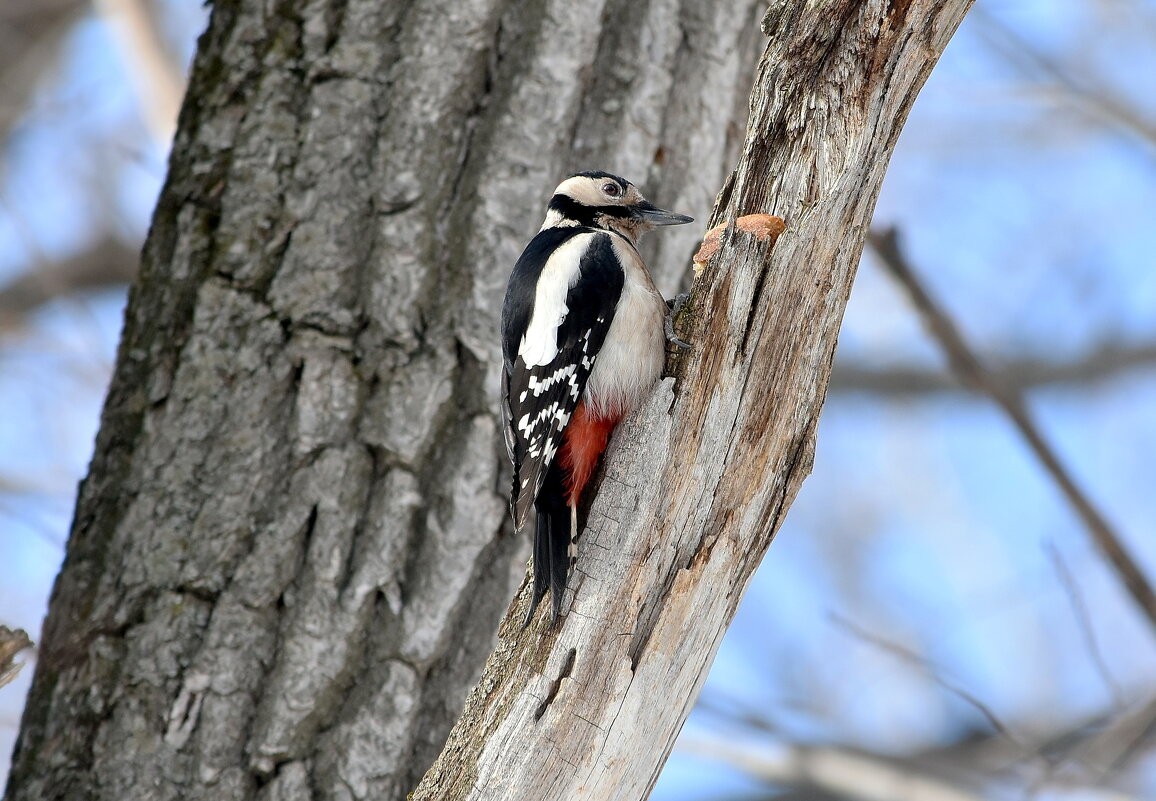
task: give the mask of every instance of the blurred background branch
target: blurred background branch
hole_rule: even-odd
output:
[[[84,0],[9,0],[0,5],[0,141],[6,141],[23,118],[37,93],[56,69],[64,39],[89,6]]]
[[[1152,148],[1156,148],[1156,122],[1146,117],[1134,103],[1117,92],[1111,84],[1084,70],[1078,72],[1067,68],[1032,44],[1029,39],[980,7],[974,16],[979,20],[977,27],[991,48],[1032,82],[1036,92],[1043,94],[1084,113],[1103,124],[1128,131]],[[1121,3],[1121,13],[1128,13]]]
[[[900,760],[885,760],[879,757],[838,748],[809,746],[787,743],[750,743],[691,736],[680,741],[679,748],[688,753],[727,763],[750,775],[771,783],[855,801],[985,801],[983,796],[968,792],[942,781],[923,776]]]
[[[106,236],[80,252],[42,265],[35,271],[19,274],[0,286],[0,334],[20,329],[26,322],[28,315],[49,302],[79,292],[96,289],[108,289],[127,285],[137,273],[138,252],[116,237]]]
[[[1000,383],[979,361],[955,324],[932,298],[917,277],[900,249],[897,229],[869,232],[868,243],[894,278],[901,283],[924,322],[928,331],[943,349],[953,370],[964,384],[988,396],[1005,412],[1082,521],[1094,540],[1117,572],[1123,585],[1156,631],[1156,593],[1144,572],[1114,529],[1080,486],[1038,426],[1019,393]]]
[[[128,65],[128,73],[133,80],[149,130],[157,141],[167,144],[172,138],[185,85],[184,69],[161,35],[158,4],[150,0],[95,0],[94,7],[116,35],[120,50]]]
[[[1106,343],[1072,361],[1060,362],[1045,361],[1042,357],[1002,359],[1000,365],[987,368],[998,384],[1018,393],[1049,386],[1070,384],[1087,387],[1101,382],[1115,380],[1132,370],[1156,368],[1156,344],[1126,344]],[[937,393],[957,392],[967,388],[952,373],[920,368],[879,368],[839,362],[833,372],[831,392],[867,392],[898,398]]]

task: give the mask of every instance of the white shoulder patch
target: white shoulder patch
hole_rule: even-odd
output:
[[[552,209],[548,211],[542,226],[538,231],[543,231],[550,228],[561,227],[573,227],[579,224],[577,221],[564,218],[558,211]]]
[[[518,354],[529,368],[549,364],[558,353],[557,337],[559,328],[569,310],[566,304],[566,297],[569,290],[578,280],[581,260],[596,233],[583,233],[572,237],[554,251],[548,259],[542,271],[536,287],[534,309],[528,326],[519,344]]]

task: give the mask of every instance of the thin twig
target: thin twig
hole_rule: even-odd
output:
[[[1059,550],[1054,543],[1049,542],[1046,547],[1061,583],[1064,587],[1080,630],[1094,666],[1111,693],[1114,705],[1118,710],[1123,704],[1123,692],[1111,674],[1098,643],[1090,615],[1077,582],[1065,563]]]
[[[1144,752],[1146,744],[1151,742],[1156,730],[1156,696],[1143,705],[1133,703],[1125,713],[1106,723],[1097,732],[1083,740],[1075,751],[1078,759],[1096,770],[1101,780],[1106,780],[1110,777],[1119,775],[1131,761]]]
[[[1037,75],[1059,87],[1070,102],[1108,124],[1131,132],[1151,147],[1156,147],[1156,124],[1142,116],[1136,106],[1102,83],[1092,84],[1080,78],[1054,61],[1017,32],[991,15],[977,8],[972,15],[981,23],[979,29],[986,37],[990,46],[1008,62],[1018,66],[1023,71]]]
[[[1123,716],[1101,714],[1063,722],[1050,720],[1044,725],[1027,723],[1029,742],[1019,741],[1007,735],[1007,728],[999,722],[989,708],[973,696],[940,679],[926,659],[899,645],[867,632],[843,620],[836,620],[855,636],[909,661],[915,662],[943,686],[980,710],[996,730],[990,734],[971,729],[956,742],[925,751],[890,757],[867,753],[866,757],[903,766],[905,771],[934,772],[937,766],[952,765],[955,770],[966,770],[978,776],[995,777],[983,765],[997,763],[1011,769],[1036,768],[1042,762],[1043,772],[1032,784],[1035,791],[1058,788],[1079,789],[1080,794],[1091,793],[1093,798],[1115,801],[1126,797],[1106,786],[1114,777],[1118,779],[1127,762],[1141,750],[1143,742],[1151,735],[1156,714],[1156,700]],[[706,711],[731,729],[735,725],[751,730],[748,740],[765,741],[768,735],[775,744],[789,740],[782,728],[743,702],[716,691],[700,697],[696,709]],[[1061,764],[1068,764],[1083,772],[1058,781],[1055,775]],[[678,744],[694,739],[688,733]],[[817,788],[808,786],[801,789],[814,793]]]
[[[904,286],[932,336],[937,340],[947,356],[953,370],[964,384],[988,396],[1003,409],[1069,502],[1151,625],[1156,629],[1156,592],[1118,535],[1065,467],[1030,415],[1021,396],[1000,383],[980,362],[953,322],[933,300],[916,277],[899,248],[897,231],[893,228],[882,232],[871,231],[866,240],[891,274]]]
[[[1027,753],[1031,750],[1007,728],[988,705],[967,690],[943,677],[925,657],[902,645],[886,639],[863,628],[854,622],[838,614],[832,614],[831,618],[834,623],[856,638],[882,649],[919,668],[931,679],[945,690],[969,704],[985,718],[995,731]]]

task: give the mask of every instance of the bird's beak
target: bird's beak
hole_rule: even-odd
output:
[[[656,207],[648,201],[644,200],[634,206],[635,214],[648,224],[655,226],[676,225],[689,223],[695,221],[692,217],[663,210]]]

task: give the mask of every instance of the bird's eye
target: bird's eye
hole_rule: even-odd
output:
[[[602,188],[605,194],[610,197],[618,197],[621,193],[621,188],[617,183],[609,182],[604,184]]]

